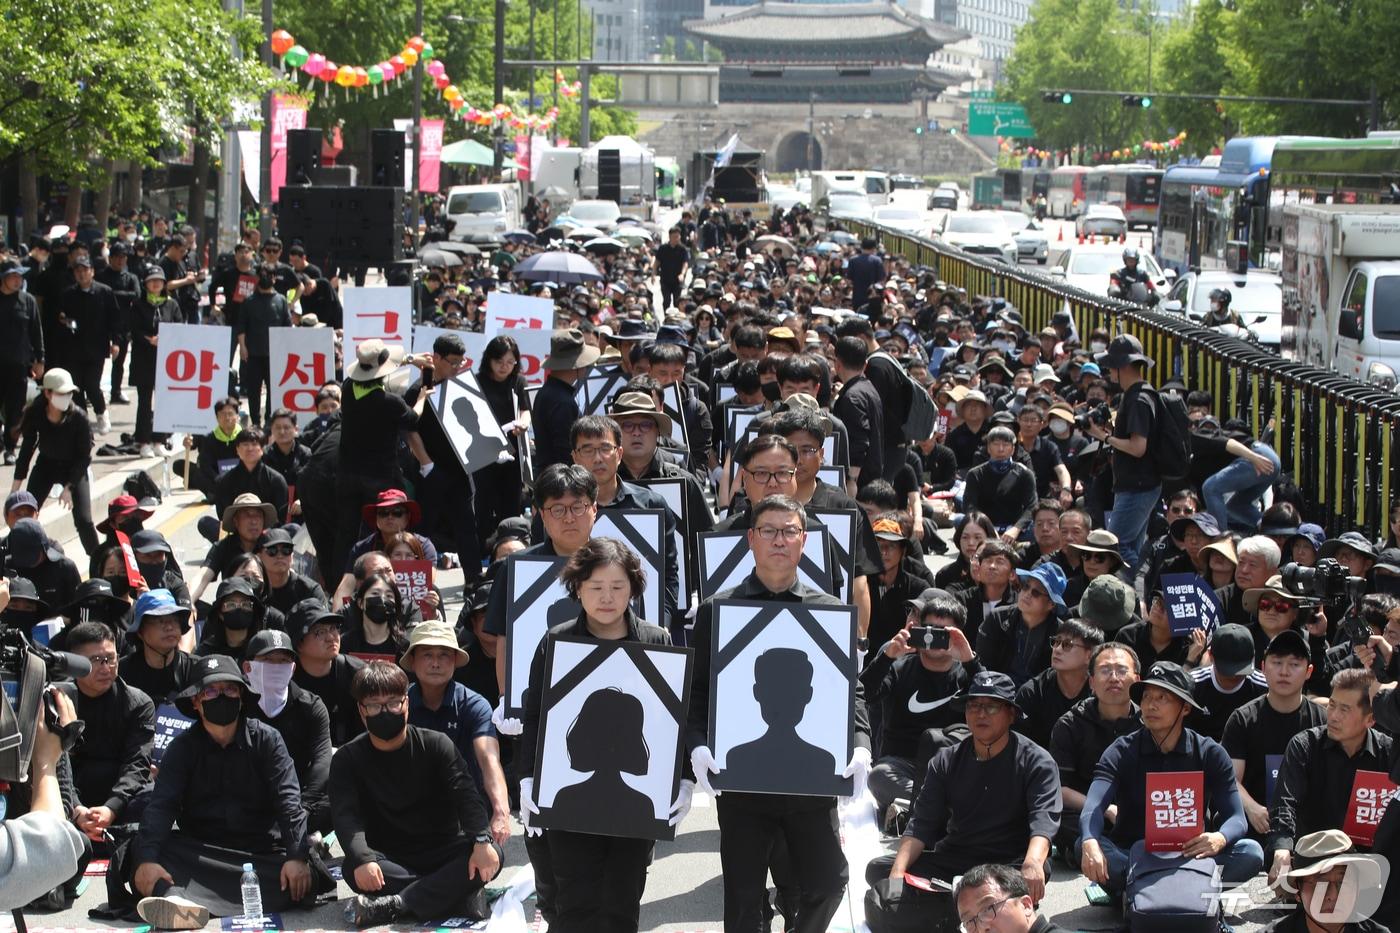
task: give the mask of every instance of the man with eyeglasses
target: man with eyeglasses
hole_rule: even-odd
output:
[[[302,285],[292,266],[283,260],[283,242],[276,237],[271,237],[261,245],[261,263],[272,266],[276,291],[287,299],[289,305],[295,304],[301,293]]]
[[[877,896],[890,896],[891,889],[906,882],[906,875],[947,882],[984,862],[1018,866],[1033,903],[1044,899],[1051,840],[1059,827],[1061,811],[1060,785],[1055,764],[1047,752],[1011,729],[1023,713],[1015,702],[1015,686],[1007,675],[985,670],[976,674],[961,695],[970,735],[956,745],[942,749],[933,758],[896,853],[873,859],[865,873]],[[934,897],[927,906],[934,913],[951,914],[956,907],[951,898]]]
[[[991,863],[976,866],[962,876],[954,889],[959,929],[963,933],[1063,933],[1062,929],[1037,912],[1036,903],[1024,878],[1013,868],[1005,865]]]
[[[262,566],[267,587],[267,605],[287,616],[295,605],[306,599],[314,599],[327,606],[327,601],[323,590],[317,582],[292,569],[294,547],[292,535],[284,528],[278,527],[264,531],[257,544],[255,552]]]
[[[737,587],[722,591],[699,605],[691,641],[696,653],[685,742],[698,787],[717,798],[721,865],[724,887],[724,928],[728,930],[760,930],[768,906],[766,880],[771,862],[780,899],[793,905],[788,929],[824,931],[841,903],[848,875],[837,827],[836,797],[728,792],[719,795],[710,787],[709,775],[719,773],[709,742],[711,644],[715,601],[729,599],[833,606],[842,604],[834,597],[812,589],[798,579],[797,570],[808,528],[804,507],[789,495],[780,494],[758,499],[749,514],[747,537],[755,568]],[[842,775],[853,778],[856,790],[863,789],[870,764],[870,738],[863,689],[857,680],[852,715],[855,750]],[[767,435],[774,444],[763,449],[783,452],[788,458],[786,483],[792,484],[794,454],[786,441]],[[749,460],[749,467],[763,472],[784,467],[761,467]]]
[[[994,609],[982,619],[975,644],[987,669],[1007,673],[1018,687],[1050,667],[1053,651],[1050,642],[1058,633],[1060,622],[1059,614],[1066,610],[1064,599],[1066,580],[1057,564],[1042,564],[1031,571],[1014,571],[1020,582],[1015,604]]]
[[[1073,854],[1078,843],[1080,815],[1099,760],[1105,750],[1118,739],[1141,728],[1140,710],[1131,698],[1131,689],[1138,679],[1138,658],[1129,646],[1107,641],[1094,648],[1089,660],[1089,684],[1092,696],[1082,700],[1061,716],[1052,727],[1048,748],[1059,770],[1063,810],[1060,829],[1054,840],[1065,862],[1077,870]],[[1110,824],[1117,819],[1117,806],[1111,805],[1105,810],[1105,818]]]
[[[377,660],[358,672],[351,688],[367,732],[338,750],[331,763],[330,786],[335,831],[345,851],[343,878],[357,895],[345,904],[345,920],[356,927],[380,925],[408,917],[420,922],[465,915],[477,920],[489,916],[483,889],[499,873],[504,858],[489,829],[490,807],[484,802],[456,746],[444,733],[409,725],[408,677],[398,665]]]
[[[84,740],[69,752],[78,804],[73,810],[73,821],[97,846],[102,846],[104,831],[123,821],[130,803],[149,790],[151,756],[154,734],[154,706],[147,694],[125,683],[118,675],[118,655],[112,630],[100,622],[83,622],[66,631],[66,650],[87,659],[92,668],[88,675],[75,679],[78,690],[75,704],[79,718],[85,725]]]
[[[194,684],[178,695],[176,706],[199,721],[172,741],[166,751],[132,851],[130,885],[143,898],[136,908],[143,919],[157,929],[198,929],[212,916],[234,916],[241,912],[241,881],[244,864],[251,864],[258,875],[264,912],[279,912],[302,904],[321,891],[333,889],[334,880],[308,864],[308,832],[296,772],[283,740],[273,728],[249,715],[257,700],[237,663],[225,655],[212,655],[197,660]]]

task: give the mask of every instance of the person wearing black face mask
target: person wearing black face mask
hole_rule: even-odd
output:
[[[115,596],[112,587],[106,579],[94,578],[85,581],[78,587],[73,601],[59,610],[69,628],[85,622],[97,622],[109,627],[116,639],[116,633],[124,630],[126,617],[131,605],[125,599]],[[65,650],[65,631],[59,631],[49,643],[57,650]]]
[[[192,600],[171,546],[160,532],[152,530],[140,530],[131,535],[131,544],[138,566],[148,589],[168,588],[182,603],[192,604]]]
[[[404,634],[404,614],[400,595],[394,580],[388,573],[378,572],[368,575],[355,589],[354,602],[360,612],[361,622],[357,629],[347,629],[342,639],[341,652],[349,654],[390,656],[397,659],[406,650],[407,640]]]
[[[249,640],[263,628],[265,609],[252,581],[242,577],[230,577],[219,585],[214,603],[204,627],[202,640],[194,653],[198,658],[218,654],[229,655],[239,662],[244,661]]]
[[[319,892],[333,889],[334,882],[321,866],[308,864],[308,830],[294,765],[280,736],[272,727],[249,716],[257,700],[237,663],[227,656],[213,655],[196,661],[195,683],[176,698],[177,707],[200,722],[174,740],[166,752],[132,852],[130,885],[142,899],[136,910],[153,927],[167,929],[201,928],[211,916],[233,916],[241,910],[240,887],[243,863],[251,863],[259,877],[264,911],[277,912],[297,906]]]
[[[488,917],[483,888],[500,870],[503,854],[489,832],[490,808],[485,804],[454,744],[445,734],[408,725],[408,676],[395,664],[376,660],[357,673],[350,688],[368,732],[342,746],[331,761],[330,790],[334,828],[346,852],[342,876],[357,896],[345,905],[346,921],[357,927],[385,924],[409,916],[421,922],[444,916]]]
[[[9,603],[0,614],[0,622],[8,627],[17,629],[30,638],[34,624],[57,615],[48,603],[44,601],[31,581],[23,577],[16,577],[9,580]]]

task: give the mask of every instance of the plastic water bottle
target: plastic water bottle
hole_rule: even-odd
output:
[[[241,881],[242,919],[260,924],[263,917],[261,894],[258,877],[251,863],[244,863]]]

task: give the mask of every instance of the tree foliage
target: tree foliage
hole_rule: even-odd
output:
[[[216,0],[23,0],[7,4],[0,16],[0,165],[23,159],[44,175],[95,181],[102,161],[127,158],[149,163],[159,147],[173,145],[191,128],[197,140],[211,141],[238,101],[254,100],[274,79],[255,59],[261,32],[254,22],[225,13]],[[230,53],[235,45],[244,52],[241,60]]]

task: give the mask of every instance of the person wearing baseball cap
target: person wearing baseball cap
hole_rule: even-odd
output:
[[[486,610],[490,602],[493,582],[489,577],[469,591],[456,625],[459,636],[458,644],[468,655],[467,661],[454,675],[456,680],[487,699],[494,710],[502,692],[496,674],[496,655],[500,646],[497,637],[485,631]]]
[[[293,763],[300,788],[302,808],[306,815],[309,832],[325,834],[331,831],[330,804],[327,786],[332,749],[329,714],[319,697],[293,683],[297,656],[291,636],[280,629],[264,629],[250,639],[242,668],[252,692],[256,695],[256,709],[251,711],[252,716],[268,724],[280,734]]]
[[[176,706],[198,721],[167,747],[130,859],[126,881],[142,899],[136,907],[142,919],[156,929],[199,929],[213,916],[235,916],[241,912],[241,881],[244,864],[251,864],[259,879],[264,911],[280,912],[302,904],[310,897],[335,886],[328,874],[308,863],[308,829],[293,761],[276,730],[255,717],[258,698],[236,660],[216,654],[197,660],[190,685],[177,696]]]
[[[77,385],[66,369],[54,368],[46,371],[42,379],[42,393],[24,411],[21,423],[15,426],[21,440],[11,493],[25,484],[41,509],[52,487],[61,486],[60,503],[72,509],[74,523],[85,553],[92,555],[100,543],[92,519],[88,471],[94,445],[92,427],[81,404],[74,404]]]
[[[1238,792],[1233,766],[1227,752],[1217,743],[1185,726],[1190,717],[1208,712],[1193,698],[1191,677],[1179,664],[1161,660],[1151,663],[1130,693],[1141,709],[1142,728],[1114,742],[1101,758],[1081,814],[1080,866],[1084,876],[1115,894],[1124,891],[1130,861],[1144,852],[1147,774],[1157,772],[1202,772],[1204,797],[1197,812],[1215,814],[1220,821],[1218,830],[1201,832],[1187,841],[1181,853],[1187,858],[1215,858],[1224,884],[1242,884],[1260,871],[1265,858],[1261,844],[1247,837],[1248,825]],[[1118,808],[1111,830],[1105,828],[1105,811],[1111,802]]]
[[[16,458],[15,450],[25,403],[28,378],[40,379],[44,371],[45,346],[39,306],[34,296],[24,289],[25,267],[12,258],[0,262],[0,339],[0,402],[3,406],[4,436],[4,466],[14,465]]]
[[[874,887],[905,879],[906,874],[949,881],[983,862],[1017,865],[1034,901],[1044,897],[1050,843],[1058,828],[1062,807],[1057,767],[1047,751],[1011,729],[1024,713],[1016,704],[1016,687],[1009,675],[985,669],[975,674],[955,700],[963,706],[969,735],[956,745],[944,748],[934,756],[895,855],[876,858],[867,865],[867,881]],[[989,807],[986,801],[998,801],[999,806]]]
[[[1254,637],[1249,629],[1237,623],[1217,625],[1209,640],[1209,652],[1212,663],[1191,669],[1189,673],[1193,681],[1193,696],[1199,704],[1211,712],[1194,717],[1192,728],[1199,733],[1221,742],[1226,721],[1234,711],[1263,695],[1267,689],[1267,680],[1256,664]]]
[[[294,684],[321,699],[329,715],[332,741],[337,748],[362,732],[364,727],[350,692],[350,685],[354,676],[364,665],[364,661],[341,652],[342,633],[346,620],[343,614],[331,611],[324,602],[313,598],[298,602],[287,615],[287,632],[297,653],[297,662],[292,676]]]
[[[263,570],[266,583],[267,604],[287,617],[295,605],[305,599],[318,599],[323,605],[327,603],[324,592],[316,581],[292,569],[294,548],[293,537],[286,528],[279,527],[265,530],[258,540],[255,551]]]

